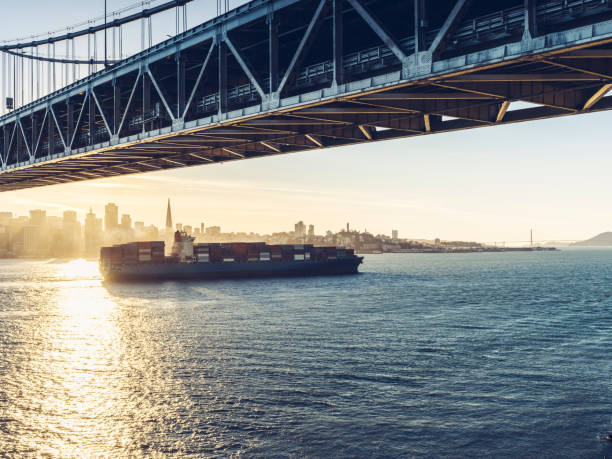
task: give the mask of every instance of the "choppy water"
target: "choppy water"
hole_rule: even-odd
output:
[[[98,277],[95,263],[0,261],[0,451],[7,456],[142,456],[455,457],[611,457],[612,445],[601,437],[612,428],[612,250],[568,250],[557,253],[368,256],[360,276],[324,278],[177,283],[104,285]]]

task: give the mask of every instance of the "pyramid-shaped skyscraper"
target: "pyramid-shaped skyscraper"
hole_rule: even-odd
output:
[[[170,231],[173,227],[172,215],[171,210],[170,199],[168,199],[167,211],[166,220],[166,229],[170,229]]]

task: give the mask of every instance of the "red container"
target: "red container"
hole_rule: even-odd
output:
[[[222,247],[218,246],[214,246],[216,247],[210,247],[210,261],[213,262],[222,262],[223,260],[223,251]]]
[[[119,246],[115,246],[110,248],[110,256],[112,261],[115,262],[121,262],[123,257],[123,252],[121,247]]]

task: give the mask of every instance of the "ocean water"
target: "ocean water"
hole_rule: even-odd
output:
[[[612,444],[602,437],[612,429],[612,250],[576,249],[550,253],[460,254],[407,254],[366,256],[361,275],[321,278],[108,285],[101,281],[94,262],[0,260],[0,456],[103,457],[492,457],[611,458]]]

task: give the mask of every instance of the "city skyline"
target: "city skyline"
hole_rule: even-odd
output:
[[[165,228],[133,220],[131,214],[120,212],[120,206],[113,202],[105,204],[103,216],[99,217],[91,208],[80,222],[75,210],[64,210],[61,216],[49,215],[42,209],[32,209],[27,216],[0,210],[0,258],[38,258],[53,257],[64,258],[97,257],[102,247],[135,242],[163,241],[169,243],[175,239],[175,232],[183,232],[200,242],[262,242],[280,244],[304,244],[341,246],[370,253],[427,249],[478,248],[480,244],[451,242],[447,244],[436,239],[435,243],[424,246],[424,242],[399,239],[397,230],[391,230],[392,236],[382,234],[374,235],[351,228],[349,223],[337,232],[326,230],[324,234],[316,234],[314,225],[299,221],[289,228],[263,235],[244,228],[241,232],[223,232],[221,227],[210,223],[189,224],[180,222],[173,223],[171,203],[168,199],[165,217],[166,221]]]

